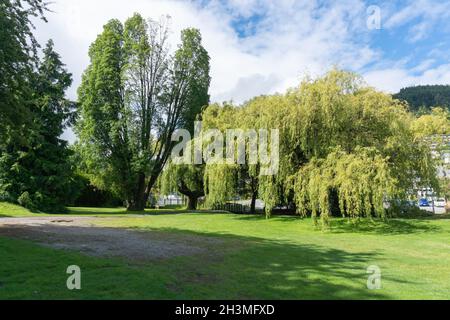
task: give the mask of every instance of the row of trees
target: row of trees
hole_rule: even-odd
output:
[[[81,202],[75,199],[81,194],[81,201],[92,203],[99,197],[110,203],[116,203],[116,197],[125,201],[129,210],[143,210],[151,190],[165,166],[173,147],[172,134],[176,129],[183,128],[192,131],[195,118],[209,102],[209,55],[202,45],[200,32],[195,28],[181,31],[181,42],[172,55],[169,46],[169,18],[163,18],[159,21],[145,20],[137,13],[123,24],[116,19],[108,22],[89,50],[91,62],[83,76],[77,104],[65,99],[65,90],[72,85],[72,76],[66,70],[50,39],[39,59],[40,47],[33,35],[32,19],[39,18],[44,20],[48,5],[41,0],[1,0],[0,5],[0,123],[0,201],[17,202],[31,209],[52,212],[63,212],[65,204]],[[68,126],[74,126],[79,139],[76,145],[71,147],[59,137]]]
[[[302,215],[311,215],[325,223],[332,214],[354,217],[386,214],[383,206],[386,200],[406,198],[414,188],[427,187],[439,188],[435,166],[426,137],[449,133],[450,119],[447,109],[436,108],[430,113],[417,118],[404,102],[366,86],[360,76],[335,69],[318,79],[305,79],[298,87],[281,94],[257,97],[240,106],[230,103],[209,105],[210,66],[208,53],[202,45],[200,32],[195,29],[183,29],[178,47],[172,52],[169,47],[168,17],[153,21],[136,14],[124,23],[114,19],[108,22],[89,50],[90,63],[83,76],[76,105],[65,98],[64,92],[71,85],[72,79],[50,41],[43,51],[42,58],[38,58],[38,46],[32,34],[31,17],[42,17],[47,7],[39,0],[2,0],[0,19],[2,44],[0,58],[0,121],[0,196],[2,200],[18,202],[30,208],[46,211],[59,211],[81,192],[82,198],[94,203],[99,196],[112,204],[121,199],[130,211],[143,210],[151,192],[157,189],[162,193],[179,192],[189,198],[188,209],[196,209],[199,198],[204,197],[209,208],[222,204],[236,196],[251,199],[251,210],[255,211],[256,198],[263,199],[268,217],[276,206],[289,206]],[[280,139],[279,152],[279,171],[273,175],[262,174],[265,169],[261,164],[250,164],[250,148],[246,148],[246,164],[176,164],[171,162],[171,153],[176,143],[171,137],[177,129],[187,129],[192,135],[196,118],[202,121],[204,130],[215,129],[224,132],[228,129],[278,129]],[[78,137],[77,143],[70,148],[60,137],[64,129],[73,123]],[[211,142],[192,140],[190,144]]]

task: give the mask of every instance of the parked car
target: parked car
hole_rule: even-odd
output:
[[[429,201],[427,199],[423,198],[419,200],[419,207],[429,207],[430,205]]]
[[[434,206],[439,207],[446,207],[446,200],[442,198],[438,199],[434,201]]]

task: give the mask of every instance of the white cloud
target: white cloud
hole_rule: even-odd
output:
[[[71,98],[76,98],[76,87],[79,85],[82,73],[88,64],[88,47],[102,30],[102,26],[111,18],[118,18],[123,21],[135,12],[140,12],[143,16],[157,19],[162,15],[169,14],[172,18],[172,43],[175,48],[181,29],[191,26],[199,28],[202,33],[205,46],[211,55],[212,77],[211,94],[213,99],[233,99],[238,102],[245,100],[256,94],[269,93],[279,88],[280,82],[286,79],[298,79],[302,72],[320,73],[335,64],[345,67],[361,67],[374,57],[375,53],[367,46],[360,47],[353,41],[354,31],[346,19],[357,21],[359,17],[364,19],[364,7],[360,1],[346,1],[329,8],[322,8],[310,1],[261,1],[253,0],[228,2],[225,7],[218,1],[212,1],[203,8],[192,2],[171,1],[113,0],[85,0],[73,1],[57,0],[50,6],[54,13],[48,14],[49,24],[39,24],[37,29],[38,39],[43,43],[50,37],[55,40],[56,46],[74,77],[74,85],[69,94]],[[248,17],[255,13],[255,9],[265,14],[265,19],[258,25],[256,34],[241,39],[230,25],[233,16]],[[253,79],[252,91],[242,86],[247,79]],[[267,82],[267,78],[280,79],[271,85]]]
[[[395,93],[404,87],[431,84],[450,84],[450,64],[445,64],[434,68],[428,69],[419,74],[414,74],[413,70],[417,70],[414,68],[410,70],[403,68],[386,69],[371,71],[364,74],[364,76],[368,84],[386,92],[391,93]],[[424,66],[418,65],[419,69]]]
[[[410,2],[398,10],[394,10],[388,18],[384,26],[388,29],[396,28],[404,26],[408,24],[414,24],[409,27],[409,41],[413,43],[426,38],[431,35],[430,31],[434,25],[449,18],[450,18],[450,3],[447,1],[421,0],[410,1]]]
[[[416,72],[421,73],[431,68],[431,66],[437,61],[434,59],[427,59],[423,61],[420,64],[410,70],[413,72]]]
[[[430,25],[428,23],[422,22],[420,23],[415,25],[411,28],[410,33],[410,37],[409,41],[414,43],[415,42],[419,41],[426,38],[429,33],[430,29]]]

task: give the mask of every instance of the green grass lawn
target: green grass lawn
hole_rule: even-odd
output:
[[[0,202],[0,218],[11,217],[27,217],[34,216],[34,214],[27,209],[24,208],[19,206],[4,202]]]
[[[113,208],[100,208],[78,207],[69,207],[67,213],[54,214],[40,213],[34,213],[27,209],[14,204],[4,202],[0,202],[0,218],[29,217],[63,216],[72,216],[70,215],[79,216],[108,217],[130,216],[134,215],[153,214],[187,213],[190,212],[182,208],[172,209],[146,210],[143,212],[134,212],[131,214],[121,207]]]
[[[136,263],[122,259],[110,259],[88,256],[72,251],[57,250],[40,246],[28,241],[0,238],[0,299],[38,299],[229,299],[450,299],[450,219],[397,219],[386,222],[363,220],[356,227],[343,219],[333,219],[331,230],[325,231],[317,230],[310,219],[301,219],[294,217],[275,217],[268,220],[258,216],[220,214],[149,211],[146,216],[126,215],[123,209],[72,209],[70,214],[101,216],[95,223],[100,228],[106,227],[129,228],[164,233],[175,237],[181,234],[195,235],[208,242],[208,251],[190,256],[162,259],[144,263]],[[74,292],[66,289],[66,269],[69,264],[79,265],[82,270],[82,290]],[[366,284],[368,275],[365,270],[372,265],[380,266],[382,274],[382,290],[368,290]],[[29,216],[34,214],[27,212],[20,213],[20,208],[9,212],[5,204],[0,204],[0,216]],[[219,240],[212,243],[208,239]]]

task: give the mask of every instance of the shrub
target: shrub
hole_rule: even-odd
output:
[[[431,213],[423,210],[407,201],[394,201],[390,203],[390,207],[388,210],[388,214],[390,217],[397,218],[418,218],[434,216]]]
[[[15,202],[14,196],[13,198],[10,193],[6,191],[0,191],[0,202]]]
[[[36,207],[37,208],[32,199],[29,193],[26,191],[21,194],[17,200],[18,203],[22,206],[32,211],[36,211]]]

